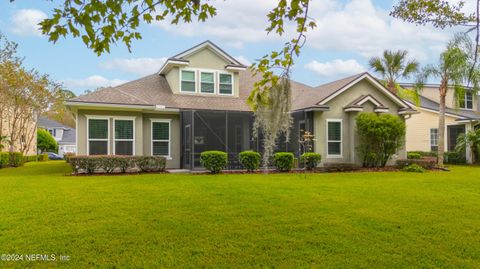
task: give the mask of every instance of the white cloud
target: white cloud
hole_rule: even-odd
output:
[[[39,30],[40,26],[38,24],[43,20],[47,18],[47,15],[43,12],[39,10],[33,9],[21,9],[14,12],[11,19],[12,23],[10,30],[15,34],[23,36],[31,36],[29,35],[37,36],[41,36],[41,31]]]
[[[163,57],[161,58],[116,58],[105,62],[100,64],[100,68],[101,67],[108,70],[112,70],[116,69],[127,73],[134,74],[142,76],[152,74],[158,71],[167,58]]]
[[[374,4],[372,0],[350,0],[346,3],[339,0],[327,0],[323,1],[311,1],[310,15],[317,22],[317,28],[307,33],[307,46],[324,52],[328,51],[356,53],[366,58],[380,54],[384,49],[407,49],[413,57],[420,61],[430,60],[437,57],[439,52],[452,34],[454,30],[443,30],[430,27],[421,27],[390,17],[389,10],[384,10]],[[267,35],[264,28],[269,24],[266,15],[278,2],[274,0],[243,0],[241,1],[224,1],[216,2],[217,16],[204,22],[193,22],[189,24],[171,25],[167,21],[154,24],[163,29],[182,36],[211,38],[221,41],[220,45],[241,48],[246,44],[252,44],[269,41],[274,41],[281,47],[282,42],[293,37],[293,27],[287,25],[287,31],[283,37],[279,37],[274,33]],[[279,47],[271,47],[275,50]]]
[[[366,71],[365,67],[364,67],[355,60],[353,59],[345,60],[338,59],[322,63],[315,60],[305,65],[305,68],[313,71],[318,74],[322,76],[338,76],[351,75]]]
[[[250,66],[252,63],[249,59],[244,56],[240,55],[235,57],[233,57],[241,63],[247,66]]]
[[[87,88],[88,89],[95,89],[101,87],[116,86],[124,83],[128,81],[117,79],[108,79],[102,76],[98,75],[93,75],[83,79],[68,79],[64,80],[64,84],[69,88],[75,89],[79,89],[79,88],[83,89]]]

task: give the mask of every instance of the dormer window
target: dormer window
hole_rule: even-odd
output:
[[[183,92],[189,92],[194,93],[196,92],[196,88],[195,81],[196,81],[195,76],[195,71],[183,70],[181,72],[181,87],[180,91]]]
[[[201,83],[200,92],[203,93],[212,93],[212,95],[215,91],[214,73],[212,72],[207,72],[201,71],[200,73]]]
[[[219,76],[219,94],[233,95],[233,76],[230,74],[220,73]]]

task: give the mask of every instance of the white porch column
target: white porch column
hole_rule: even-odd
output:
[[[466,161],[468,164],[472,164],[472,153],[470,148],[471,147],[467,145],[466,148]],[[472,123],[470,122],[465,124],[465,129],[466,133],[473,129]]]

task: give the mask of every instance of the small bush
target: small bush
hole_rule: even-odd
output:
[[[166,165],[166,161],[165,157],[155,156],[137,156],[131,159],[135,165],[139,168],[141,172],[157,172],[164,171]],[[122,165],[127,165],[124,163],[122,163]]]
[[[277,170],[282,172],[286,172],[291,170],[293,167],[294,161],[294,157],[293,153],[287,152],[279,152],[274,154],[273,159],[273,163]]]
[[[466,160],[465,156],[462,156],[465,154],[461,154],[457,152],[445,152],[444,155],[444,163],[447,164],[466,164]]]
[[[304,164],[306,169],[309,170],[311,170],[317,167],[321,160],[321,155],[317,153],[309,152],[307,153],[305,153],[300,156],[300,162]]]
[[[9,166],[10,160],[10,156],[8,152],[0,152],[0,168],[4,168]]]
[[[407,159],[421,159],[421,157],[422,157],[420,153],[412,152],[408,152],[407,155]]]
[[[416,164],[421,167],[428,170],[433,168],[436,167],[436,160],[432,158],[428,159],[405,159],[397,160],[397,166],[403,169],[403,168],[412,164]]]
[[[418,165],[414,163],[414,164],[409,165],[403,168],[402,170],[406,172],[412,172],[421,173],[425,172],[425,169]]]
[[[21,152],[9,152],[10,156],[9,166],[14,167],[19,167],[23,165],[24,164],[23,155]]]
[[[422,157],[437,157],[437,152],[431,151],[411,151],[407,152],[407,156],[408,154],[409,153],[414,153],[418,154]]]
[[[36,155],[31,155],[29,156],[24,156],[23,158],[23,162],[25,163],[30,162],[34,162],[38,161],[38,157],[40,156]]]
[[[200,157],[200,161],[203,167],[204,167],[212,173],[215,174],[221,172],[227,165],[228,161],[227,154],[226,152],[218,151],[205,151],[201,153]]]
[[[244,151],[239,154],[239,160],[242,165],[247,171],[251,172],[259,168],[260,164],[261,156],[258,152],[252,151]]]
[[[40,161],[48,161],[49,159],[48,154],[39,154],[37,160]]]

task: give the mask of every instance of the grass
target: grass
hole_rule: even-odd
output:
[[[37,254],[56,254],[56,262],[0,262],[0,267],[47,267],[55,266],[69,268],[115,267],[156,268],[235,268],[258,267],[295,268],[302,267],[353,268],[480,268],[480,167],[453,167],[451,172],[430,172],[422,174],[398,172],[374,173],[352,173],[297,175],[293,174],[259,175],[162,175],[98,176],[80,177],[66,176],[70,169],[62,162],[40,163],[28,163],[25,167],[0,170],[0,253]],[[58,261],[58,255],[70,255],[70,261]]]

